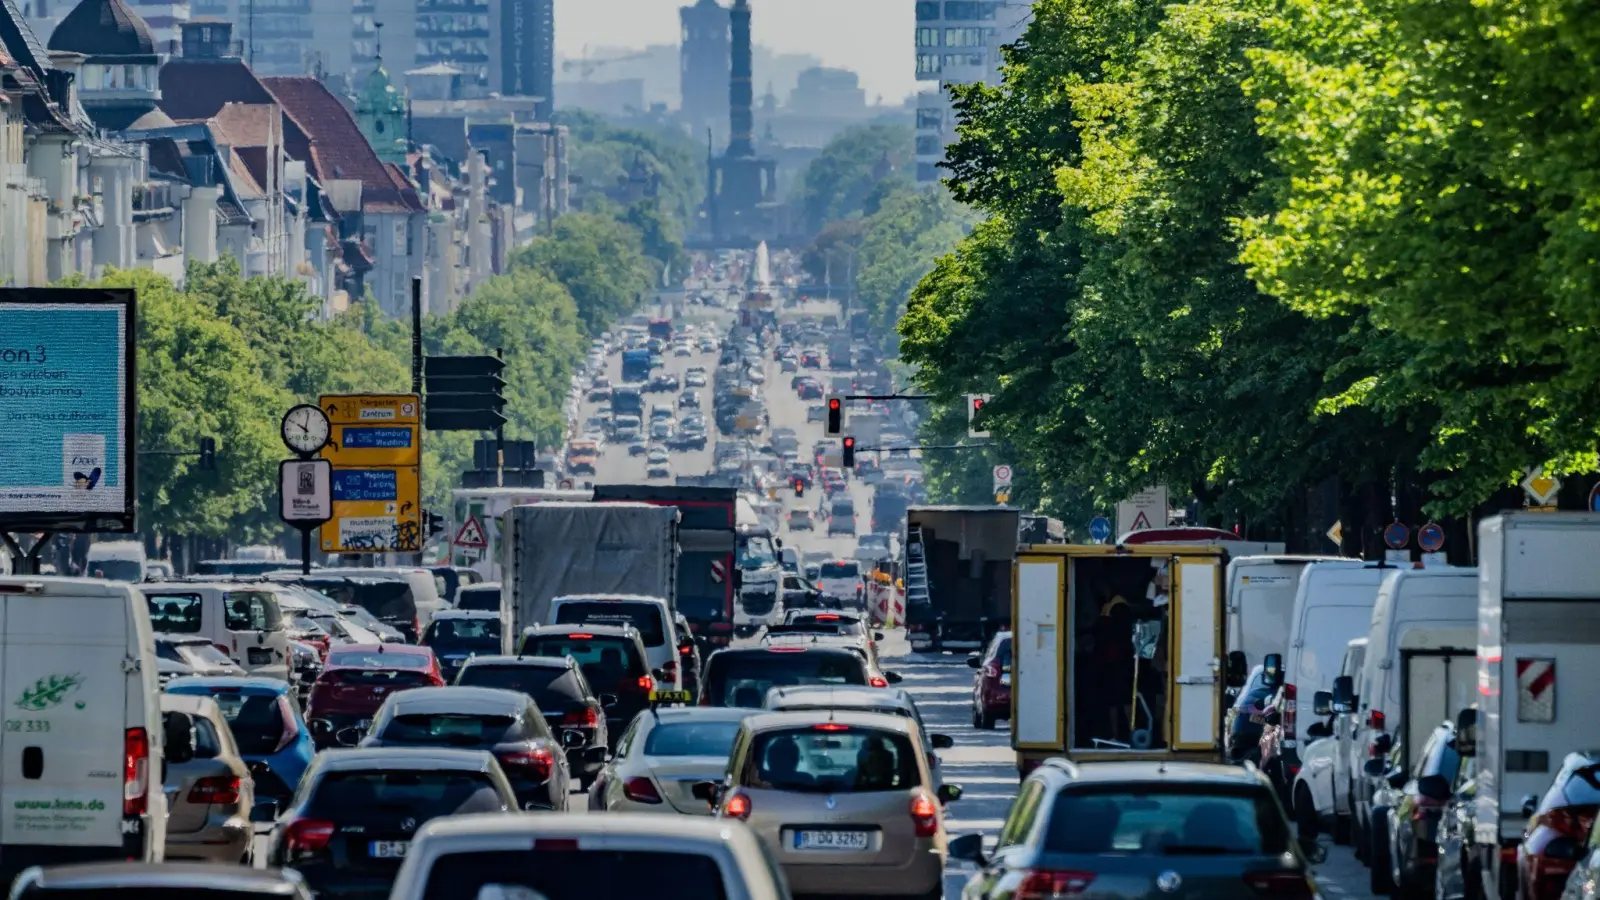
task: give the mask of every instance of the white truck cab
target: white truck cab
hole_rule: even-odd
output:
[[[0,577],[0,695],[4,711],[0,742],[0,877],[8,882],[26,867],[103,860],[161,861],[164,855],[166,806],[161,784],[164,736],[157,692],[157,670],[153,635],[144,599],[133,586],[114,580],[31,576]]]

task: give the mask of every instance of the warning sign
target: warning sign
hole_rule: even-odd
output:
[[[1125,534],[1131,531],[1166,528],[1168,520],[1168,492],[1164,485],[1140,492],[1117,506],[1117,534]]]
[[[1519,722],[1536,723],[1552,723],[1555,719],[1555,660],[1548,658],[1520,659],[1516,659],[1517,684],[1517,716]]]
[[[459,547],[465,548],[482,549],[488,547],[483,527],[477,517],[474,515],[469,517],[462,526],[454,540],[454,544]]]
[[[722,560],[713,560],[711,563],[711,577],[714,583],[721,584],[725,582],[726,578],[726,563]]]

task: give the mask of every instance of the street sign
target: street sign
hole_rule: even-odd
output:
[[[993,474],[994,492],[999,494],[1003,490],[1008,493],[1012,483],[1012,469],[1010,465],[1001,464],[993,467]]]
[[[1336,521],[1324,534],[1334,545],[1342,547],[1342,522]]]
[[[506,403],[504,392],[507,383],[500,376],[505,368],[505,360],[493,355],[428,357],[425,361],[425,382],[426,394],[425,425],[430,430],[493,430],[504,425],[507,419],[501,412]]]
[[[1417,535],[1417,541],[1420,548],[1427,553],[1432,553],[1441,550],[1445,542],[1445,534],[1441,526],[1433,522],[1429,522],[1419,529]]]
[[[324,459],[303,460],[299,458],[281,461],[280,466],[280,519],[289,525],[311,529],[326,522],[333,516],[331,489],[331,465]]]
[[[1553,504],[1561,486],[1561,481],[1553,476],[1544,475],[1541,467],[1534,467],[1521,482],[1522,487],[1534,506],[1549,506]]]
[[[1122,534],[1132,531],[1167,527],[1168,501],[1167,489],[1164,485],[1142,491],[1125,501],[1118,504],[1116,517],[1117,533]]]
[[[483,526],[476,516],[472,514],[462,526],[455,538],[454,542],[455,546],[472,549],[484,549],[488,546]]]
[[[1103,516],[1096,516],[1090,521],[1089,530],[1091,539],[1098,543],[1103,543],[1111,537],[1112,531],[1112,525],[1109,519]]]
[[[998,504],[1003,505],[1009,502],[1010,494],[1008,489],[995,491],[995,503]]]
[[[1384,539],[1387,546],[1392,549],[1399,550],[1405,548],[1409,542],[1410,536],[1410,528],[1397,520],[1386,527],[1384,533]]]
[[[1589,495],[1588,504],[1590,511],[1600,511],[1600,483],[1598,483],[1591,490]]]
[[[321,454],[332,466],[330,481],[332,516],[321,532],[321,548],[328,553],[418,552],[424,542],[419,470],[421,459],[420,399],[414,394],[323,395],[317,404],[329,416],[333,435]]]

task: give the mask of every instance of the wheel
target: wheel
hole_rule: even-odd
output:
[[[1369,831],[1366,825],[1366,819],[1355,813],[1352,817],[1352,840],[1355,858],[1365,866],[1367,862],[1369,843]]]
[[[1336,814],[1332,831],[1332,838],[1334,843],[1340,845],[1349,845],[1352,841],[1352,817],[1348,815],[1340,815]]]
[[[985,730],[993,730],[996,726],[999,717],[982,710],[979,714],[978,728]]]
[[[1320,829],[1320,824],[1314,801],[1309,788],[1302,783],[1295,792],[1293,808],[1293,813],[1297,827],[1298,837],[1304,841],[1315,840]]]
[[[597,774],[584,774],[579,777],[580,790],[585,793],[590,792],[596,780]]]
[[[1391,860],[1386,810],[1376,808],[1370,813],[1369,822],[1368,862],[1370,867],[1369,885],[1371,893],[1380,896],[1388,896],[1394,889],[1391,870]]]

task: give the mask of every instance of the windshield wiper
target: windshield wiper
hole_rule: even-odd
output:
[[[1167,845],[1160,848],[1163,855],[1224,855],[1239,852],[1233,848],[1213,845]]]

